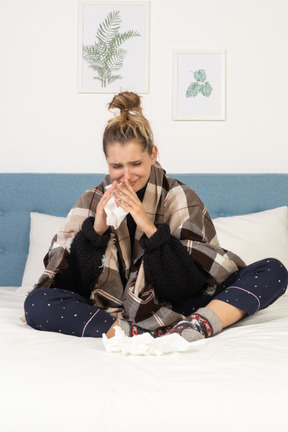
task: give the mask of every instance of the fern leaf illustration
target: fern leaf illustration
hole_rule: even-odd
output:
[[[103,44],[104,45],[106,44],[116,36],[120,28],[121,19],[120,15],[120,11],[113,11],[108,14],[108,15],[104,22],[100,24],[96,34],[96,38],[98,42]]]
[[[124,59],[126,54],[126,50],[119,48],[121,49],[119,49],[111,54],[107,60],[107,65],[111,70],[115,71],[121,69],[123,66]]]
[[[139,32],[134,30],[130,30],[123,33],[119,33],[121,21],[120,12],[118,11],[111,11],[102,23],[100,24],[96,34],[96,40],[94,45],[86,46],[82,46],[82,57],[97,74],[94,78],[101,81],[101,86],[104,87],[108,84],[122,78],[120,75],[112,75],[112,71],[120,70],[123,66],[124,59],[127,52],[123,48],[119,48],[129,39],[137,36],[141,36]]]
[[[110,84],[117,80],[122,79],[122,76],[118,75],[112,75],[114,76],[109,76],[107,79],[108,84]]]
[[[138,31],[134,31],[130,30],[132,31],[125,32],[121,34],[117,34],[111,41],[111,46],[115,47],[117,48],[129,39],[133,37],[141,36],[139,32]]]

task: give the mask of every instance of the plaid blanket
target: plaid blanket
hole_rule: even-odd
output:
[[[149,217],[154,224],[167,223],[171,232],[187,249],[192,258],[202,266],[211,276],[211,284],[221,284],[231,273],[246,265],[237,255],[220,247],[214,226],[205,206],[192,188],[166,176],[164,169],[157,163],[151,167],[151,173],[144,196],[143,205]],[[91,294],[91,299],[94,305],[104,309],[113,316],[133,321],[143,328],[152,330],[175,323],[183,317],[158,301],[152,286],[145,281],[144,267],[142,258],[144,253],[139,241],[143,233],[136,229],[133,251],[132,254],[126,219],[117,230],[112,229],[106,252],[102,259],[103,268]],[[87,217],[95,216],[97,205],[103,195],[106,186],[114,182],[108,174],[101,184],[84,192],[68,215],[65,223],[60,232],[54,238],[48,253],[45,258],[45,270],[35,288],[50,287],[56,273],[67,266],[66,257],[74,237],[81,228],[83,222]],[[128,283],[123,287],[119,271],[119,260],[121,260]]]

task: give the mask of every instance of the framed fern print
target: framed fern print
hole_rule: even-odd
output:
[[[124,90],[134,91],[138,93],[149,93],[149,50],[150,16],[150,2],[80,1],[79,6],[79,35],[78,58],[78,93],[117,93]]]
[[[226,50],[174,50],[173,55],[173,120],[225,120],[225,88]]]

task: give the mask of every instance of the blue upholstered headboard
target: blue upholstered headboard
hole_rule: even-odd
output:
[[[31,174],[0,174],[0,286],[20,286],[28,252],[29,240],[30,212],[38,212],[58,216],[65,216],[83,191],[101,182],[104,174]],[[281,206],[288,205],[288,174],[175,174],[171,176],[193,187],[206,205],[212,218],[260,211]]]

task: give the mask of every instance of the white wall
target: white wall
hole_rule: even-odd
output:
[[[160,152],[160,161],[168,172],[288,172],[287,146],[288,142],[287,114],[288,88],[288,28],[287,24],[288,0],[201,0],[151,0],[150,81],[150,93],[143,95],[144,112],[151,122]],[[109,116],[106,107],[112,96],[108,94],[77,94],[77,56],[78,2],[73,0],[0,0],[0,49],[1,57],[0,80],[0,141],[1,145],[0,172],[106,172],[105,160],[101,152],[101,141],[103,129]],[[227,49],[227,121],[172,121],[172,49]]]

